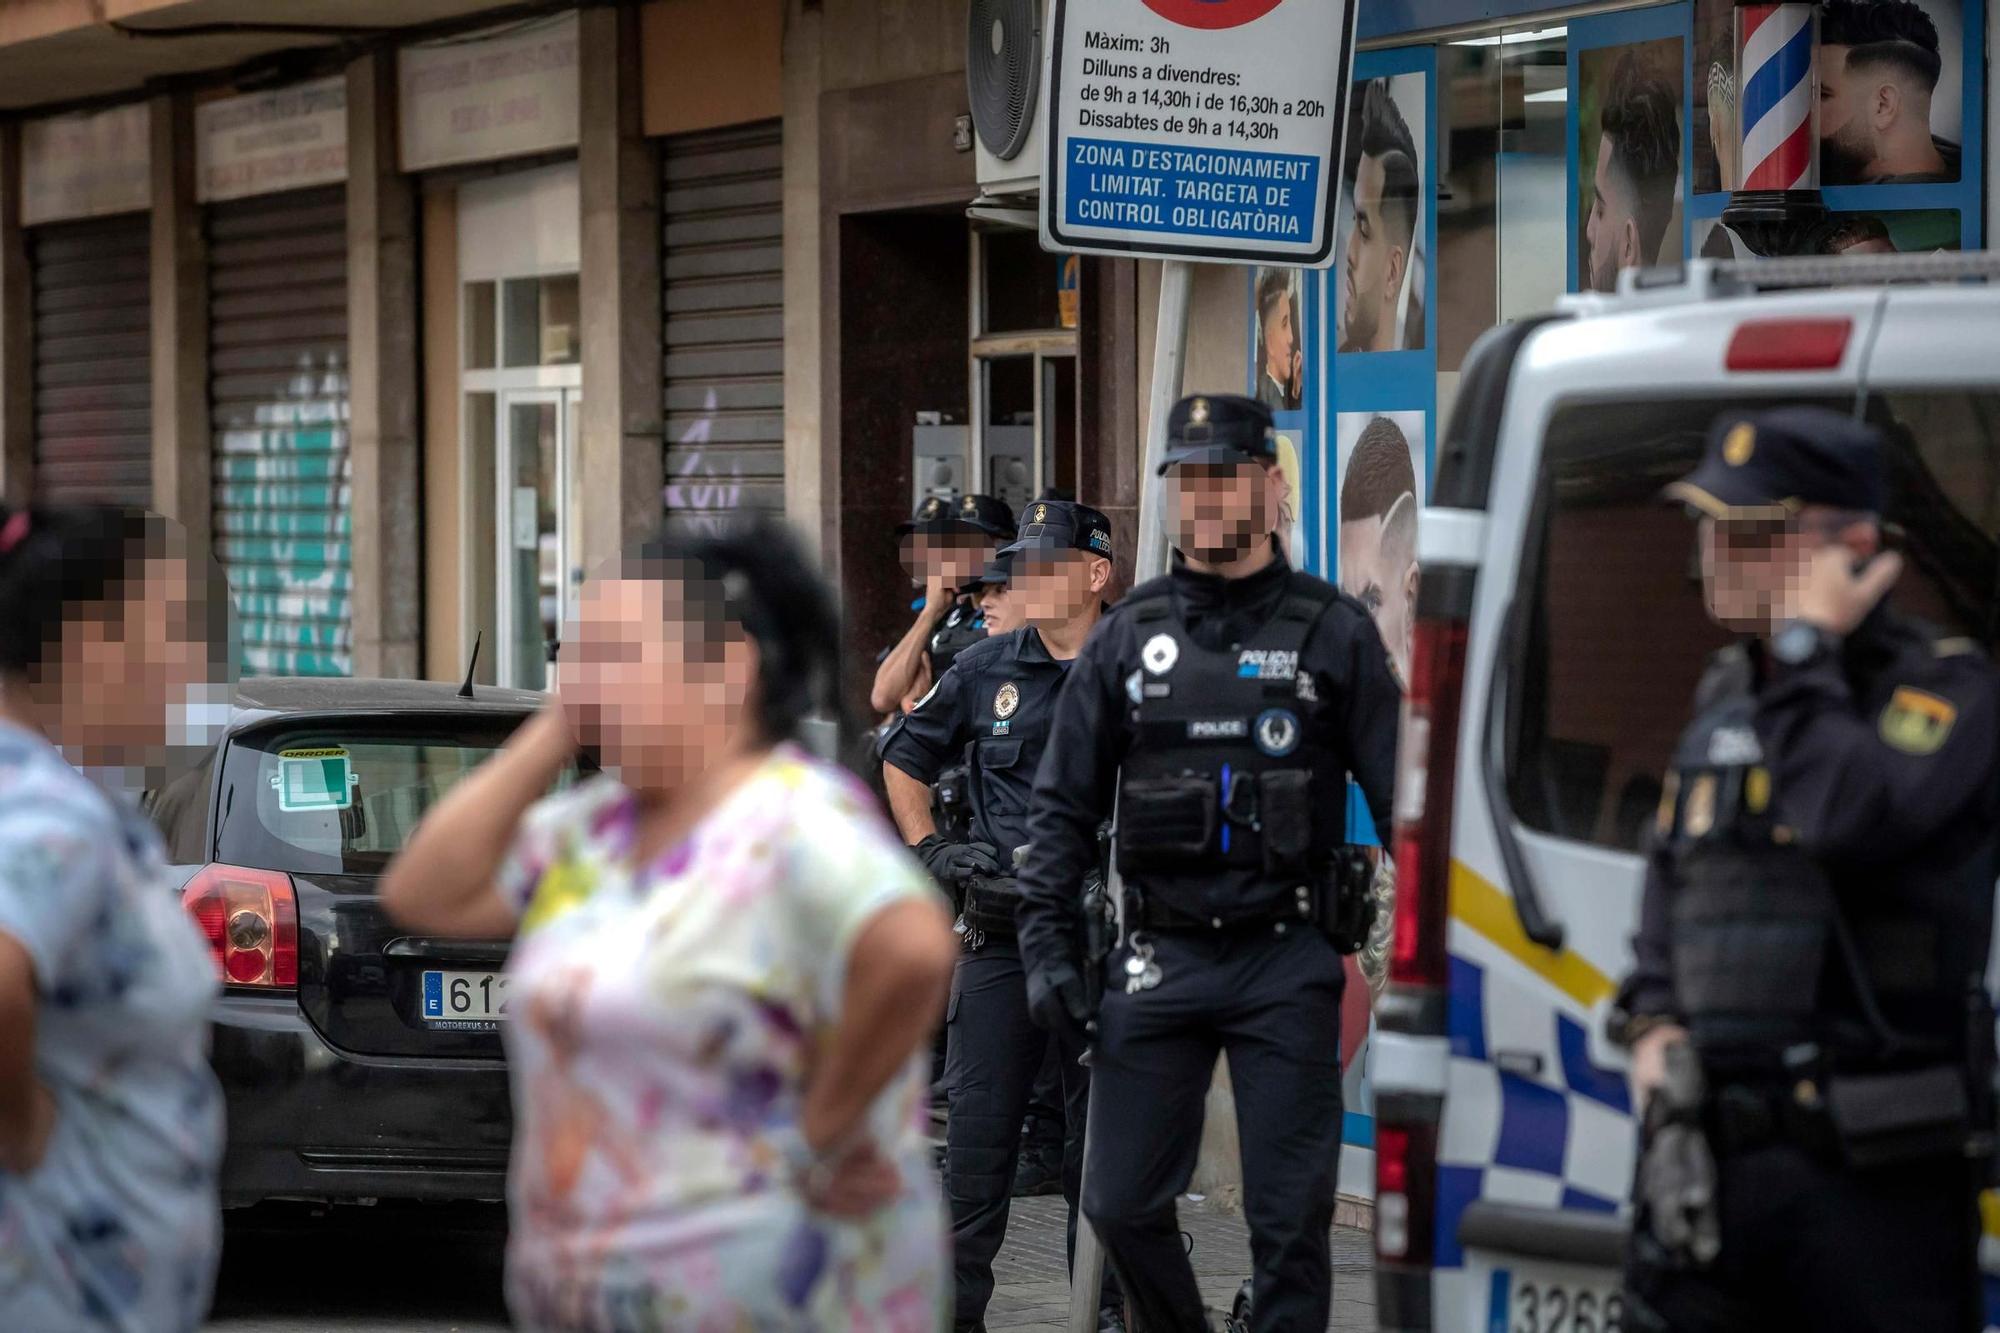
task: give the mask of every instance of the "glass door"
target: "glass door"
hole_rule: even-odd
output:
[[[572,596],[571,553],[574,526],[568,519],[572,499],[570,482],[576,393],[573,389],[504,390],[500,397],[495,529],[500,684],[534,691],[548,688],[551,650],[559,641]]]

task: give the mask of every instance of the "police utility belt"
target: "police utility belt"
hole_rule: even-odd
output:
[[[1322,582],[1298,574],[1275,616],[1244,644],[1226,651],[1204,648],[1184,631],[1164,590],[1136,606],[1132,615],[1141,644],[1140,665],[1125,681],[1135,740],[1121,767],[1116,861],[1126,883],[1127,923],[1154,930],[1193,930],[1294,920],[1319,925],[1344,953],[1362,948],[1373,920],[1372,868],[1364,852],[1345,844],[1346,763],[1307,725],[1318,701],[1314,675],[1301,667],[1301,649],[1337,594]],[[1227,872],[1247,873],[1256,886],[1249,899],[1218,916],[1197,902],[1202,882]]]

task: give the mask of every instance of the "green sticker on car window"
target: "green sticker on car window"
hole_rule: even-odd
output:
[[[348,809],[351,805],[353,781],[350,756],[347,750],[336,746],[284,750],[279,753],[276,784],[281,812],[292,813]]]

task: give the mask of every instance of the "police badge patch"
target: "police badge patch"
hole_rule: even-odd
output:
[[[1301,730],[1297,716],[1286,709],[1269,709],[1260,714],[1255,723],[1254,736],[1257,747],[1265,755],[1276,758],[1290,755],[1299,745]]]
[[[1913,756],[1922,757],[1936,753],[1945,743],[1956,721],[1957,710],[1951,703],[1933,694],[1910,687],[1900,687],[1895,691],[1880,718],[1878,728],[1881,739],[1892,748]]]
[[[1019,703],[1019,691],[1015,683],[1007,682],[1000,686],[994,698],[993,707],[994,717],[1003,720],[1011,718],[1017,710]]]

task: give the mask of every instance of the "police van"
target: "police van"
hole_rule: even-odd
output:
[[[1618,294],[1568,297],[1555,313],[1490,331],[1469,356],[1421,528],[1419,621],[1404,721],[1394,852],[1399,881],[1388,990],[1378,1007],[1372,1071],[1377,1117],[1377,1310],[1381,1328],[1464,1333],[1611,1333],[1623,1326],[1619,1288],[1637,1133],[1624,1056],[1603,1034],[1614,988],[1629,968],[1642,882],[1640,848],[1706,658],[1729,640],[1704,614],[1692,523],[1659,492],[1697,464],[1709,426],[1725,408],[1807,402],[1865,414],[1890,437],[1888,519],[1900,526],[1907,567],[1891,598],[1899,609],[1993,646],[2000,627],[2000,311],[2000,257],[1981,254],[1721,263],[1625,274]],[[1990,1221],[1982,1257],[1998,1250]]]

